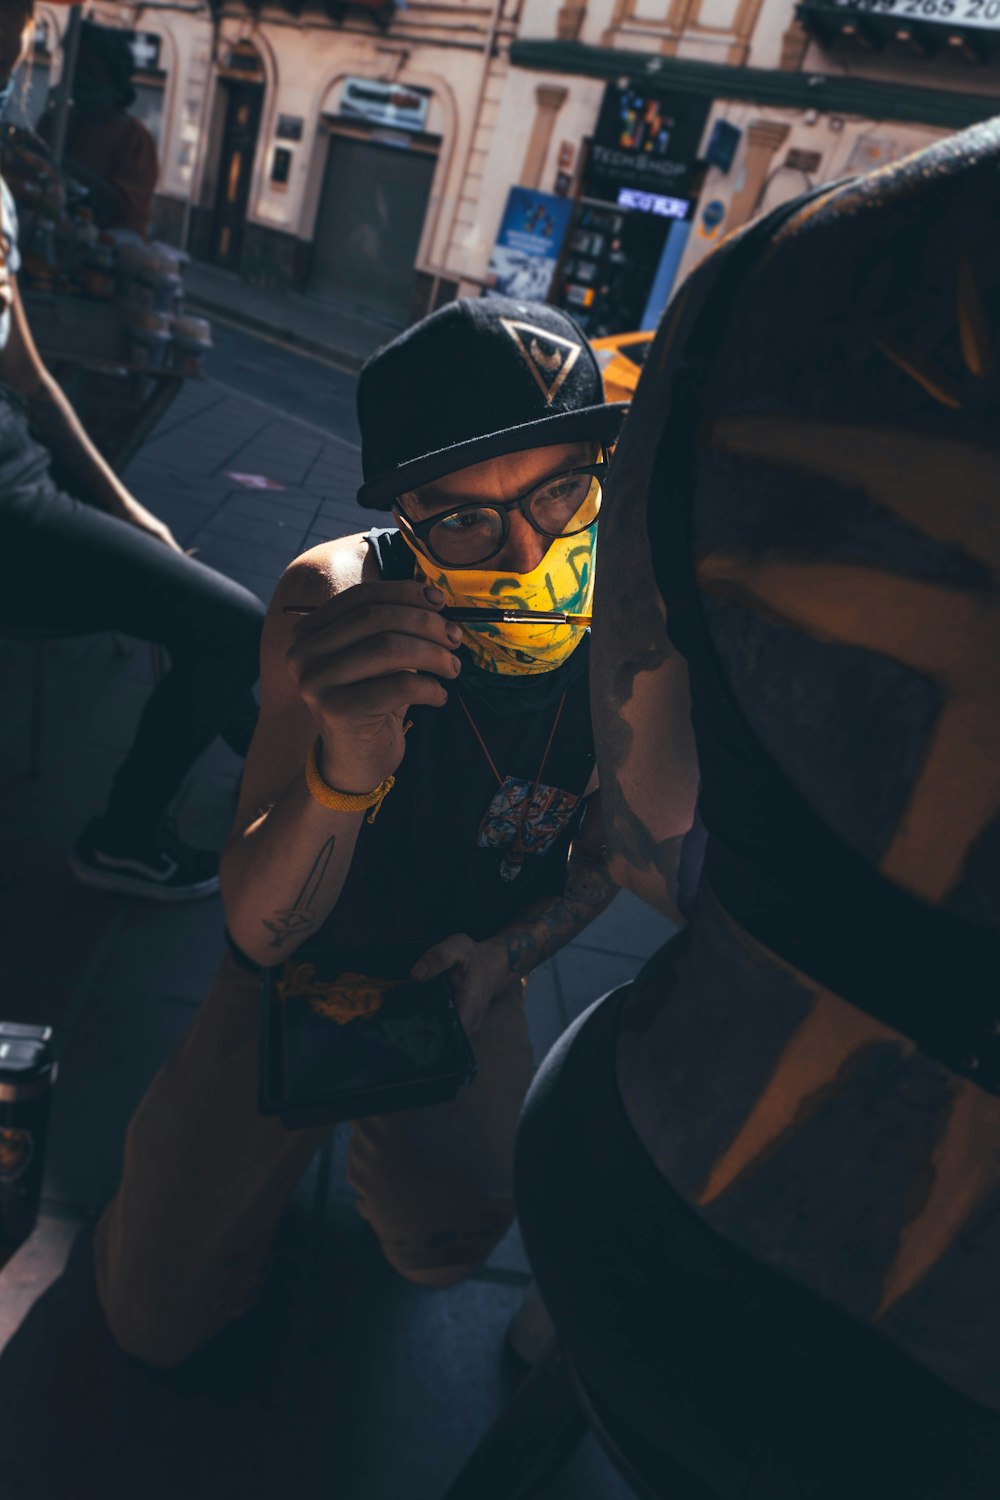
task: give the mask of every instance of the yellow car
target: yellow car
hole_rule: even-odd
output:
[[[610,401],[631,401],[650,345],[654,337],[654,330],[617,334],[595,339],[591,343],[603,375],[606,397]]]

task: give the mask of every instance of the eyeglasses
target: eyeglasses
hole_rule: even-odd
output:
[[[510,512],[517,509],[537,533],[551,539],[579,534],[594,523],[600,510],[607,465],[604,461],[552,476],[524,494],[509,501],[469,503],[422,521],[411,520],[397,503],[395,509],[412,536],[433,559],[444,567],[472,567],[488,561],[502,551],[510,534]]]

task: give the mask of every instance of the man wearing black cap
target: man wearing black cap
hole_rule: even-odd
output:
[[[454,1102],[354,1123],[347,1174],[391,1264],[409,1279],[427,1286],[451,1285],[484,1260],[512,1222],[512,1135],[533,1067],[523,1004],[524,976],[599,915],[615,891],[605,865],[591,731],[587,665],[596,526],[607,459],[622,413],[606,402],[594,356],[572,319],[548,306],[497,298],[449,304],[377,353],[362,372],[358,397],[363,443],[362,504],[392,510],[398,527],[327,543],[296,559],[278,586],[263,633],[260,726],[248,757],[236,825],[221,867],[231,954],[195,1024],[152,1085],[129,1129],[123,1183],[97,1231],[98,1286],[111,1327],[124,1349],[154,1364],[175,1365],[252,1304],[262,1281],[275,1228],[289,1193],[328,1131],[289,1129],[257,1111],[257,973],[338,945],[379,953],[387,943],[408,946],[414,979],[447,973],[477,1057],[478,1075]]]

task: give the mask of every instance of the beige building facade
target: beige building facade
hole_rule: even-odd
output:
[[[476,276],[484,164],[491,151],[521,0],[412,0],[404,7],[332,4],[321,9],[231,4],[98,0],[85,8],[88,18],[131,31],[145,55],[156,56],[156,68],[138,74],[141,114],[156,115],[160,164],[155,234],[187,246],[196,257],[235,272],[262,286],[290,286],[321,292],[397,323],[451,296],[468,272]],[[63,11],[42,5],[40,18],[48,43],[40,65],[49,84],[58,82]],[[148,102],[158,88],[159,108]]]
[[[158,134],[161,164],[156,231],[192,253],[263,286],[289,286],[323,295],[400,325],[457,294],[475,294],[491,282],[490,259],[512,185],[561,198],[572,207],[551,292],[597,333],[653,319],[673,288],[724,233],[808,186],[891,161],[991,111],[1000,78],[992,47],[1000,25],[972,24],[992,0],[685,0],[413,0],[405,5],[328,2],[321,8],[194,0],[95,0],[86,10],[93,19],[129,29],[137,38],[141,111]],[[66,10],[42,2],[39,66],[55,82]],[[970,25],[926,18],[928,11],[957,9]],[[590,252],[600,241],[609,247],[607,265]],[[641,154],[663,160],[643,176]]]
[[[538,148],[525,154],[533,185],[552,192],[571,147],[600,135],[605,88],[630,82],[641,95],[656,95],[672,116],[705,109],[699,143],[681,192],[691,200],[686,236],[667,277],[666,297],[722,236],[751,218],[810,187],[891,162],[1000,109],[1000,3],[988,17],[986,0],[752,0],[580,0],[562,4],[525,0],[520,40],[514,44],[483,204],[479,255],[484,257],[502,212],[505,170],[527,140]],[[622,300],[604,321],[590,317],[582,298],[593,263],[577,254],[572,230],[551,297],[578,312],[591,334],[621,331]],[[615,182],[589,183],[585,153],[573,189],[590,208],[589,220],[621,235]],[[664,304],[661,296],[646,307],[648,327]],[[730,152],[711,149],[727,135]]]

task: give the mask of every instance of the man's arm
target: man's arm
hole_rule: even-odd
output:
[[[227,926],[236,944],[255,962],[270,966],[281,962],[322,925],[339,900],[366,813],[335,810],[313,799],[304,771],[311,746],[318,746],[318,770],[328,785],[347,793],[370,793],[397,770],[405,752],[405,716],[410,705],[442,706],[448,695],[442,681],[455,678],[460,632],[439,614],[445,596],[419,580],[383,581],[363,535],[316,547],[293,562],[283,576],[271,604],[262,634],[259,723],[246,760],[235,825],[219,864]],[[289,602],[316,606],[304,620],[283,613]]]
[[[10,336],[0,355],[0,378],[26,402],[32,432],[57,460],[70,479],[76,496],[147,532],[171,548],[181,550],[168,528],[135,499],[91,442],[63,391],[45,366],[34,343],[16,283],[12,287]]]
[[[600,791],[589,798],[582,823],[569,853],[565,886],[560,894],[541,900],[524,909],[517,920],[488,940],[485,946],[493,950],[503,976],[520,977],[543,963],[571,941],[605,910],[619,889],[610,873],[606,858]]]
[[[295,619],[282,613],[285,602],[305,602],[317,605],[362,580],[366,548],[360,538],[352,536],[335,547],[319,548],[295,560],[280,580],[266,618],[261,641],[260,712],[256,731],[245,761],[237,814],[219,865],[227,928],[242,952],[262,967],[280,963],[323,923],[338,898],[351,863],[364,814],[333,811],[318,804],[307,789],[304,767],[310,746],[319,731],[288,669],[287,657],[295,638]]]
[[[447,972],[464,1025],[471,1034],[477,1030],[493,997],[513,981],[523,976],[567,945],[608,906],[619,888],[610,875],[606,861],[599,792],[589,798],[582,823],[570,849],[564,888],[560,893],[527,906],[514,921],[489,938],[477,943],[465,933],[456,933],[433,946],[413,968],[413,978],[423,981]]]

